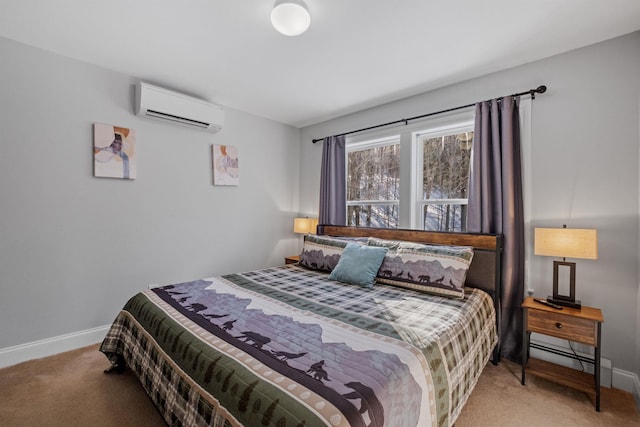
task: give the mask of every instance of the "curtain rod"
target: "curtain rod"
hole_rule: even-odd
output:
[[[342,136],[365,131],[382,127],[402,123],[407,126],[409,121],[449,112],[474,106],[476,103],[471,104],[465,105],[444,110],[411,117],[368,127],[343,133],[332,135],[333,137]],[[534,89],[532,89],[511,95],[512,96],[520,96],[529,94],[533,100],[535,98],[535,93],[542,94],[546,92],[547,88],[544,84]],[[324,138],[317,138],[312,140],[314,144],[319,141],[323,141]],[[497,98],[500,99],[505,98],[503,97],[505,96]]]

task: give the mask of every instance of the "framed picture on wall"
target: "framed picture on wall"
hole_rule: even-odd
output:
[[[239,171],[238,152],[237,147],[225,145],[212,145],[213,184],[217,186],[234,186],[239,185]]]
[[[127,128],[97,123],[94,123],[94,176],[111,178],[130,179],[132,180],[136,178],[136,152],[135,147],[136,141],[135,134],[135,130]]]

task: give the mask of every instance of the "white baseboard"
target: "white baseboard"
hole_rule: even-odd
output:
[[[616,388],[627,391],[633,393],[635,387],[635,383],[639,381],[637,376],[633,373],[615,368],[613,370],[613,386]]]
[[[632,393],[634,397],[638,409],[640,409],[640,378],[635,373],[622,370],[614,368],[613,373],[613,387],[619,389]]]
[[[105,336],[111,325],[106,325],[90,329],[23,344],[2,349],[0,349],[0,368],[6,367],[30,360],[45,357],[90,345],[100,342]]]

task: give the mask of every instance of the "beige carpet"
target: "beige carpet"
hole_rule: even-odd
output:
[[[601,412],[595,412],[594,400],[584,393],[529,375],[526,386],[521,386],[521,366],[503,359],[497,367],[489,363],[485,368],[475,388],[456,423],[456,427],[470,427],[483,426],[499,427],[578,426],[582,427],[601,426],[615,427],[630,426],[640,427],[640,415],[632,395],[617,389],[601,388]]]
[[[50,357],[24,363],[0,370],[0,427],[58,426],[164,426],[163,421],[131,372],[120,375],[105,375],[102,371],[110,365],[95,345]],[[499,366],[487,365],[476,388],[456,423],[456,427],[579,426],[640,426],[640,415],[630,394],[614,389],[603,389],[600,414],[595,411],[591,400],[584,394],[529,376],[527,387],[520,386],[520,366],[504,360]]]
[[[27,362],[0,370],[0,426],[6,427],[75,426],[109,427],[114,426],[164,426],[163,420],[133,374],[129,371],[121,375],[107,375],[102,372],[111,365],[104,355],[98,351],[97,345],[41,359]]]

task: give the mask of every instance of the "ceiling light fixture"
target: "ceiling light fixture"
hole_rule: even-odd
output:
[[[311,18],[304,0],[276,0],[271,15],[271,22],[275,29],[281,33],[288,36],[296,36],[305,32],[309,27]]]

